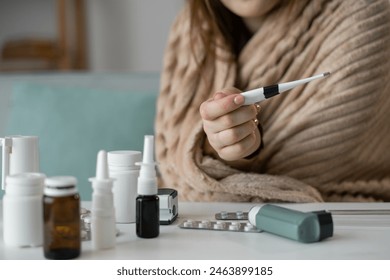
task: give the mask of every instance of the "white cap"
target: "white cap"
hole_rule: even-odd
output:
[[[248,214],[248,219],[250,223],[254,226],[256,226],[256,217],[258,213],[263,205],[259,205],[261,206],[256,206],[252,207]]]
[[[6,178],[6,184],[11,187],[6,189],[6,194],[25,195],[33,195],[38,194],[42,195],[44,186],[45,175],[41,173],[17,173],[19,174],[8,175]]]
[[[6,181],[7,183],[19,185],[27,185],[31,186],[44,185],[45,175],[41,173],[32,173],[26,172],[28,173],[19,173],[7,176]]]
[[[120,150],[122,151],[111,151],[107,153],[108,162],[110,165],[119,166],[133,166],[142,159],[142,155],[140,151]]]
[[[74,177],[70,176],[54,176],[56,177],[52,177],[46,178],[45,183],[46,186],[44,192],[45,195],[54,196],[58,197],[59,196],[65,196],[75,194],[77,193],[76,185],[78,180]]]
[[[157,195],[158,191],[157,184],[156,167],[155,169],[156,164],[154,161],[154,135],[145,135],[144,139],[143,160],[142,162],[136,164],[141,166],[140,174],[138,178],[138,195]]]

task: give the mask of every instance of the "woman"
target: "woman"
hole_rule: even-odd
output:
[[[336,201],[390,201],[390,61],[390,9],[388,0],[369,1],[359,0],[342,1],[336,0],[296,1],[240,0],[200,1],[189,1],[173,25],[166,50],[156,120],[156,150],[164,185],[178,189],[181,199],[197,201],[282,201],[301,202]],[[261,109],[254,105],[243,106],[243,98],[239,92],[259,87],[304,78],[327,71],[332,72],[329,78],[302,86],[260,103]]]

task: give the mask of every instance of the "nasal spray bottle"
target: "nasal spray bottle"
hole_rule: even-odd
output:
[[[146,135],[144,138],[144,142],[143,159],[142,163],[137,164],[141,166],[137,186],[138,196],[136,199],[136,233],[138,237],[145,238],[153,238],[159,236],[159,202],[157,182],[156,172],[154,158],[154,136],[150,135]]]
[[[98,152],[96,168],[96,177],[89,179],[92,184],[93,192],[92,196],[91,223],[91,235],[92,247],[97,250],[102,249],[109,249],[115,247],[116,232],[115,213],[112,190],[114,179],[109,178],[107,159],[107,154],[104,150]]]

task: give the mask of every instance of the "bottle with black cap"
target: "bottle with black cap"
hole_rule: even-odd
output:
[[[137,184],[138,197],[136,199],[136,233],[138,237],[145,238],[156,238],[159,234],[159,201],[158,192],[156,171],[154,159],[154,135],[145,135],[144,140],[143,161],[137,164],[141,166]]]
[[[248,218],[251,224],[264,231],[288,238],[305,243],[310,243],[320,241],[333,235],[333,222],[331,213],[325,211],[307,212],[302,212],[270,204],[263,204],[265,205],[255,206],[249,211]]]

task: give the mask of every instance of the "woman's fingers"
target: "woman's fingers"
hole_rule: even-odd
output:
[[[253,105],[243,106],[244,98],[238,89],[225,89],[217,93],[210,99],[202,103],[200,110],[200,114],[202,118],[204,130],[207,135],[210,145],[214,148],[221,158],[228,160],[234,160],[242,158],[250,154],[257,149],[260,144],[260,134],[257,125],[257,115],[259,112],[259,106]]]
[[[222,148],[217,151],[220,157],[225,160],[228,161],[233,161],[239,159],[244,158],[251,154],[259,147],[260,143],[260,137],[259,132],[257,129],[240,141],[232,145],[227,146]]]
[[[227,146],[233,145],[241,141],[251,134],[257,129],[257,126],[253,120],[251,120],[236,126],[229,129],[223,130],[219,132],[210,135],[210,137],[209,141],[213,142],[215,146],[216,147],[220,149]]]
[[[212,120],[203,119],[205,133],[215,133],[238,126],[245,123],[250,121],[256,119],[257,112],[254,106],[242,106],[237,109],[219,117]]]
[[[201,104],[200,109],[200,113],[202,117],[202,119],[211,121],[216,119],[233,111],[240,107],[243,104],[236,104],[234,101],[236,95],[230,95],[220,98],[221,95],[217,95],[217,99],[212,99],[205,102]]]

